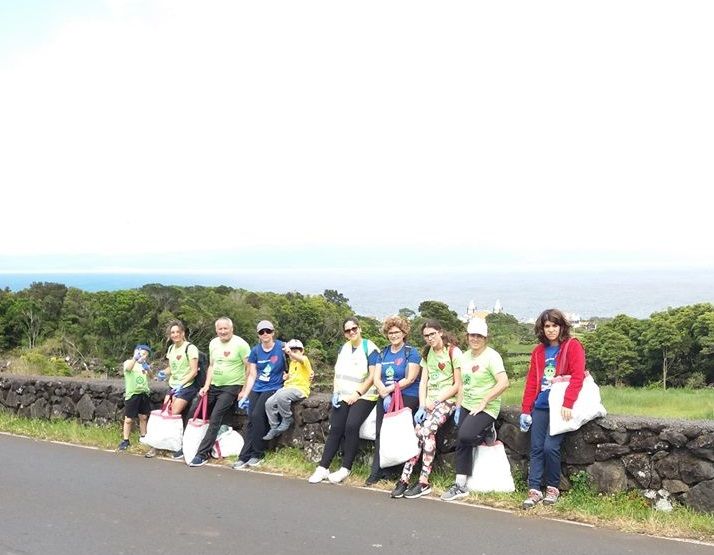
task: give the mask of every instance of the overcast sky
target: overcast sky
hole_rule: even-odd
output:
[[[615,264],[714,265],[711,189],[714,182],[714,32],[714,4],[710,1],[487,2],[301,1],[274,2],[108,0],[104,1],[0,0],[0,182],[2,186],[0,270],[13,271],[62,259],[80,268],[98,257],[207,251],[220,265],[241,253],[272,246],[306,252],[305,264],[319,263],[320,249],[391,250],[397,259],[402,249],[426,252],[425,263],[437,262],[440,245],[449,245],[474,260],[497,264],[500,259],[568,260],[572,257]]]

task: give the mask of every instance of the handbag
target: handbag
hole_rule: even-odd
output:
[[[380,468],[386,468],[403,463],[419,454],[420,450],[414,426],[411,408],[404,407],[400,388],[397,383],[392,396],[392,403],[384,417],[380,432]]]
[[[473,450],[473,468],[471,476],[467,480],[467,490],[477,492],[515,492],[515,485],[511,473],[510,464],[503,445],[501,441],[496,441],[492,446],[480,445]]]
[[[550,436],[552,436],[576,430],[586,423],[596,418],[605,416],[607,412],[601,401],[601,397],[599,388],[590,374],[586,372],[582,387],[573,406],[571,419],[567,421],[563,419],[561,413],[565,392],[570,380],[570,376],[557,376],[553,381],[549,395]]]
[[[173,396],[170,396],[168,400],[162,405],[161,409],[151,411],[147,425],[147,431],[145,437],[140,438],[140,442],[156,449],[175,451],[182,449],[183,429],[183,423],[181,414],[174,415],[172,412]]]
[[[212,458],[221,458],[234,455],[239,455],[244,445],[244,441],[242,437],[237,431],[230,427],[226,426],[227,429],[219,433],[212,449]]]
[[[199,447],[206,433],[209,426],[209,422],[206,418],[208,396],[204,395],[199,401],[195,410],[193,417],[188,422],[183,437],[183,445],[184,459],[188,465],[196,455]],[[200,412],[201,418],[198,417]]]
[[[359,437],[362,439],[375,441],[376,437],[376,404],[375,406],[361,425],[359,429]]]

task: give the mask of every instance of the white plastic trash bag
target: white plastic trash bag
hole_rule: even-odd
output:
[[[161,409],[153,410],[150,414],[147,425],[147,434],[139,440],[145,444],[157,449],[173,451],[177,451],[182,448],[183,432],[183,423],[181,414],[175,415],[172,414],[172,404],[173,398],[170,398],[168,402],[163,405]]]
[[[221,458],[234,455],[239,455],[244,445],[244,440],[240,434],[231,427],[227,427],[228,429],[220,433],[219,433],[212,449],[212,458]]]
[[[359,437],[362,439],[370,440],[374,441],[376,438],[376,404],[360,427],[359,432]]]
[[[515,485],[511,474],[510,465],[502,442],[496,441],[492,446],[480,445],[474,449],[473,456],[474,461],[472,474],[467,481],[467,490],[475,492],[515,492]]]
[[[206,433],[209,426],[209,422],[206,417],[208,395],[204,395],[199,401],[193,417],[189,420],[183,435],[183,451],[186,464],[190,463],[196,455],[199,447]],[[198,418],[199,412],[201,413],[201,418]]]
[[[380,433],[380,468],[386,468],[403,463],[415,456],[420,452],[418,441],[414,428],[413,418],[411,408],[404,407],[400,389],[398,384],[392,396],[392,403],[384,417]]]
[[[566,389],[569,383],[567,379],[558,381],[554,380],[549,395],[550,436],[576,430],[589,421],[599,417],[605,416],[607,412],[601,401],[600,390],[589,372],[584,379],[582,388],[573,406],[571,419],[567,421],[563,420],[561,410]]]

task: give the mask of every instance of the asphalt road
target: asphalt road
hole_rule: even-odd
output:
[[[0,554],[105,555],[240,553],[278,554],[287,553],[463,554],[586,555],[631,554],[654,555],[712,555],[712,546],[638,536],[424,498],[415,500],[391,500],[386,492],[327,484],[310,485],[307,481],[221,467],[188,468],[183,463],[74,447],[0,435]]]

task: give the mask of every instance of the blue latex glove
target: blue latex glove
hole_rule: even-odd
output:
[[[248,397],[244,397],[244,398],[238,400],[237,404],[239,409],[246,410],[244,411],[249,412],[250,406],[250,401]]]
[[[183,388],[183,384],[180,384],[170,390],[170,394],[173,395],[175,395],[179,393]]]
[[[392,396],[393,395],[389,394],[387,396],[383,398],[383,407],[385,412],[387,412],[388,411],[392,401]]]
[[[460,419],[461,410],[460,407],[457,407],[453,415],[454,423],[458,426]]]
[[[521,414],[520,417],[519,421],[520,425],[520,431],[525,432],[529,431],[530,428],[532,423],[532,419],[531,415],[527,414]]]
[[[144,362],[141,365],[144,372],[146,372],[150,371],[150,366],[148,363]],[[164,379],[165,377],[165,372],[164,374]],[[163,374],[163,371],[162,372]]]
[[[138,362],[142,357],[140,350],[135,350],[134,356],[134,360]]]
[[[424,408],[423,407],[419,407],[419,408],[414,416],[414,421],[416,424],[420,424],[425,420],[426,416],[426,412]]]
[[[334,408],[339,408],[340,404],[339,397],[339,393],[334,393],[332,398],[331,403]]]
[[[161,371],[157,372],[157,379],[160,381],[164,381],[166,378],[167,377],[165,372],[163,370],[159,370]]]

